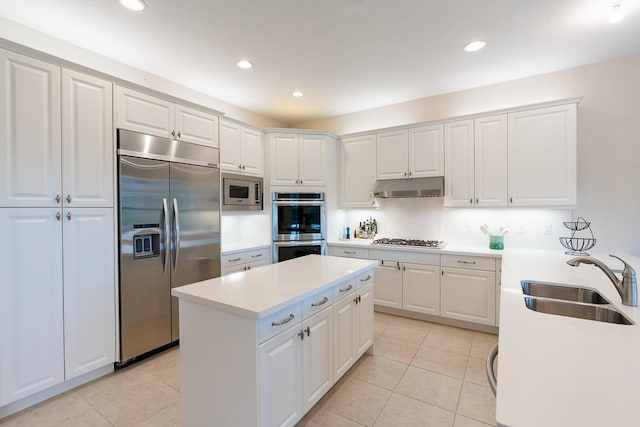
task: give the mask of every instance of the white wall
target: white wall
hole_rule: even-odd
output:
[[[332,118],[299,124],[298,127],[327,130],[336,134],[344,134],[424,121],[444,119],[455,116],[571,97],[584,96],[578,107],[578,204],[572,216],[583,216],[592,222],[592,229],[597,239],[596,250],[600,251],[640,253],[640,55],[632,56],[464,91],[436,96]],[[452,221],[473,222],[481,210],[461,210],[457,213],[443,214]],[[456,224],[443,229],[457,239]],[[540,215],[548,215],[550,221],[555,213],[539,210]],[[498,217],[510,217],[515,213],[497,212]]]

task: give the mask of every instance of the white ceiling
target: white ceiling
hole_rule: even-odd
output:
[[[415,99],[542,73],[640,52],[640,0],[621,0],[627,17],[617,25],[608,23],[608,0],[210,0],[145,0],[148,7],[137,14],[121,7],[118,0],[0,0],[0,16],[35,29],[289,125]],[[470,54],[463,52],[462,47],[476,38],[488,42],[485,50]],[[244,71],[236,67],[236,61],[245,58],[254,62],[254,69]],[[291,97],[292,90],[302,90],[306,95],[300,99]]]

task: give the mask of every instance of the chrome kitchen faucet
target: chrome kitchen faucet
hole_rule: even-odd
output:
[[[622,273],[622,279],[618,279],[614,272],[602,262],[594,258],[586,256],[573,258],[567,261],[568,265],[576,267],[582,263],[591,264],[601,269],[611,281],[622,298],[622,303],[625,305],[636,307],[638,306],[638,302],[637,279],[635,270],[622,259],[614,255],[609,255],[621,261],[624,265],[624,269]]]

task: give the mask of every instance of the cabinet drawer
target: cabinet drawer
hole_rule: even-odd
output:
[[[373,275],[372,272],[368,272],[364,274],[363,274],[357,278],[355,282],[356,288],[356,289],[360,289],[372,283],[373,279]]]
[[[354,293],[356,288],[355,284],[356,283],[352,280],[345,282],[341,283],[333,287],[333,296],[334,302],[338,301],[345,297]]]
[[[347,248],[343,247],[331,247],[330,255],[334,256],[345,257],[356,258],[369,259],[369,248],[355,248],[351,247]]]
[[[281,332],[286,330],[300,323],[302,319],[302,307],[301,303],[296,303],[269,316],[263,319],[258,322],[258,342],[261,343],[276,335]]]
[[[245,262],[255,262],[265,260],[266,260],[268,265],[270,256],[270,251],[267,247],[263,249],[250,251],[244,253],[246,260]]]
[[[442,266],[473,269],[479,270],[494,271],[496,265],[495,258],[489,257],[474,257],[468,256],[446,255],[442,255]]]
[[[330,307],[333,303],[333,288],[328,288],[309,297],[302,301],[302,305],[303,315],[303,319],[306,319],[319,312],[326,308]]]
[[[246,253],[238,253],[234,254],[226,255],[221,256],[222,268],[234,266],[245,263],[249,261]]]
[[[373,249],[370,252],[370,259],[377,260],[414,263],[417,264],[436,265],[440,265],[440,253],[425,253],[406,251],[383,250]]]

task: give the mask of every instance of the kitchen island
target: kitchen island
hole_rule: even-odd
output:
[[[180,299],[180,321],[182,420],[184,426],[255,426],[294,425],[331,387],[373,343],[373,315],[372,290],[374,261],[313,255],[172,289],[172,294]]]
[[[640,308],[622,305],[620,296],[603,272],[590,265],[571,267],[565,263],[572,257],[558,251],[507,250],[503,255],[502,287],[500,320],[498,384],[496,420],[499,426],[526,427],[581,426],[640,426],[640,398],[637,392],[640,380]],[[633,325],[615,324],[555,315],[532,311],[525,306],[523,294],[520,284],[520,280],[536,280],[595,288],[631,321]],[[605,254],[594,254],[596,258],[617,269],[623,268],[621,263]],[[640,272],[640,258],[621,254],[624,260]]]

